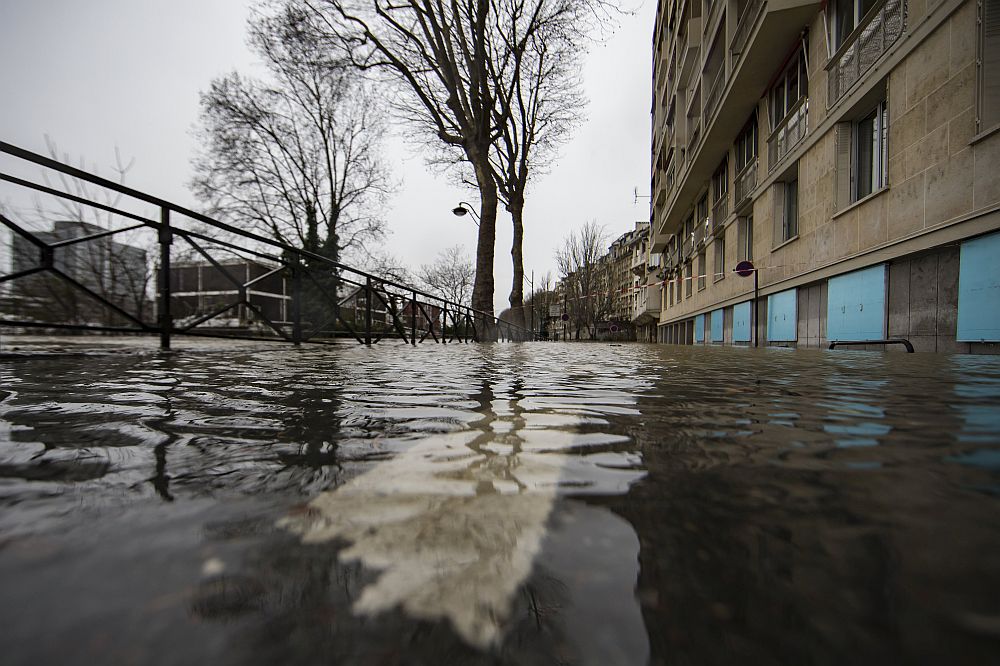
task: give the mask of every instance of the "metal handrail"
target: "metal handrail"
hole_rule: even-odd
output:
[[[909,340],[902,338],[897,339],[862,340],[852,341],[834,341],[830,343],[828,349],[834,349],[838,346],[857,346],[873,344],[880,344],[884,345],[891,344],[900,344],[904,346],[907,353],[914,353],[914,348],[912,344]]]
[[[169,334],[183,332],[173,327],[169,305],[170,288],[160,289],[160,298],[166,318],[157,325],[147,324],[58,270],[53,264],[53,250],[59,247],[106,237],[147,226],[158,233],[162,259],[166,255],[167,261],[161,263],[161,273],[169,271],[169,246],[175,234],[198,249],[193,242],[195,238],[276,263],[294,272],[303,269],[302,260],[321,265],[331,270],[349,273],[355,280],[339,276],[342,282],[358,285],[364,284],[369,292],[412,301],[413,312],[423,305],[416,298],[422,298],[441,308],[446,320],[448,314],[463,316],[497,328],[500,337],[531,339],[535,334],[522,326],[501,320],[491,313],[453,302],[403,283],[383,278],[312,252],[231,225],[190,209],[5,142],[0,141],[0,152],[96,186],[157,207],[162,212],[158,221],[109,205],[0,172],[0,180],[136,221],[141,224],[48,244],[4,216],[0,216],[0,222],[39,247],[41,265],[24,271],[0,276],[1,283],[45,271],[56,274],[101,303],[136,324],[135,328],[0,319],[0,325],[45,328],[72,328],[78,330],[110,330],[146,333],[160,332],[165,348],[169,346]],[[170,224],[171,212],[219,230],[252,241],[284,255],[271,254],[243,247],[190,230],[175,227]],[[303,339],[296,333],[294,342],[311,341]],[[372,337],[370,329],[365,341],[371,345]],[[242,294],[248,285],[239,285]],[[474,339],[479,338],[473,323]]]

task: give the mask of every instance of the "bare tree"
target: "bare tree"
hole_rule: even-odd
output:
[[[523,265],[524,211],[527,187],[532,176],[546,171],[555,157],[557,148],[580,119],[585,101],[580,84],[580,65],[591,28],[617,10],[601,0],[502,0],[497,3],[498,18],[494,38],[496,44],[491,62],[496,96],[498,130],[491,155],[500,198],[511,215],[513,226],[512,258],[513,278],[509,301],[514,312],[522,312],[524,271]]]
[[[589,221],[578,231],[572,231],[556,254],[557,265],[565,292],[566,308],[575,331],[575,338],[580,339],[582,330],[587,329],[591,337],[596,337],[597,322],[605,318],[610,310],[611,302],[607,265],[604,259],[607,242],[606,230],[595,221]]]
[[[432,136],[445,151],[457,151],[472,167],[480,199],[480,221],[476,255],[476,273],[473,291],[473,307],[491,313],[493,309],[493,266],[498,198],[496,182],[488,157],[494,134],[495,102],[488,64],[492,1],[485,0],[445,3],[421,0],[293,0],[311,11],[318,34],[324,35],[333,51],[349,55],[354,65],[366,71],[378,73],[396,85],[395,107],[415,132],[424,137]]]
[[[262,82],[233,73],[215,79],[201,97],[200,139],[204,149],[194,161],[196,176],[192,184],[195,194],[211,206],[212,212],[239,225],[246,225],[277,240],[338,260],[343,252],[362,251],[366,244],[383,236],[384,224],[378,213],[391,184],[379,151],[383,128],[379,105],[345,61],[335,58],[317,42],[302,10],[289,3],[270,14],[256,13],[249,23],[250,43],[267,67],[271,80]]]
[[[475,272],[472,260],[466,255],[463,246],[457,245],[448,248],[440,252],[432,264],[421,266],[417,274],[419,280],[426,291],[436,294],[449,301],[463,305],[470,305]]]

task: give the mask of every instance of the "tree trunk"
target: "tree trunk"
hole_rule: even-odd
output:
[[[523,327],[526,325],[524,313],[523,296],[524,271],[523,262],[523,209],[524,203],[523,198],[519,196],[511,199],[509,208],[513,222],[513,239],[511,251],[513,267],[512,289],[509,296],[510,309],[515,316],[515,323]]]
[[[476,258],[476,270],[472,298],[472,308],[493,315],[494,278],[493,274],[494,264],[496,219],[498,204],[497,187],[489,164],[485,160],[473,160],[481,202],[478,240]]]

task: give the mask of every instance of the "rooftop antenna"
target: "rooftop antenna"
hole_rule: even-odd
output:
[[[637,204],[639,198],[644,198],[649,199],[651,195],[639,195],[638,193],[638,189],[636,186],[634,189],[634,198],[633,205]]]

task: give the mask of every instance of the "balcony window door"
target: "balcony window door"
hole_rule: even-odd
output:
[[[878,4],[878,0],[834,0],[830,5],[832,9],[833,17],[831,24],[833,32],[833,45],[835,53],[842,46],[848,37],[857,27],[870,10]]]

